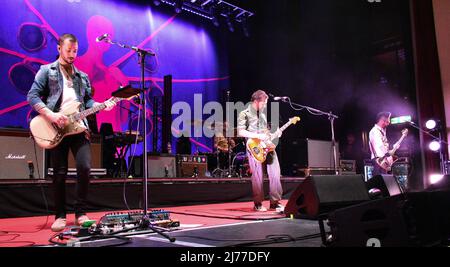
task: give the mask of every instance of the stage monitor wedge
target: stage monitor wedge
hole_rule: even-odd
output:
[[[363,202],[369,200],[368,192],[365,184],[362,175],[314,175],[306,178],[291,195],[285,209],[285,213],[287,217],[293,216],[297,218],[317,219],[321,215],[326,214],[336,209]]]

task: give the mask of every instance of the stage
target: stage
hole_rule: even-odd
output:
[[[252,200],[251,178],[183,178],[163,179],[149,178],[148,183],[148,190],[149,208],[158,208],[180,206],[245,201]],[[0,207],[0,218],[8,218],[47,215],[47,203],[49,211],[53,210],[53,192],[51,188],[51,180],[7,180],[1,179],[0,184],[0,202],[5,204]],[[87,204],[87,211],[104,211],[134,209],[142,209],[143,186],[142,179],[91,179]],[[304,178],[296,178],[282,177],[282,183],[284,194],[283,198],[287,199],[292,191],[302,182]],[[75,180],[67,179],[67,203],[73,203],[75,195]],[[267,198],[268,196],[268,181],[266,178],[264,186]],[[68,206],[68,212],[71,212],[72,207]]]
[[[272,210],[265,212],[254,212],[252,202],[234,202],[226,203],[173,207],[168,207],[163,209],[171,212],[172,219],[179,220],[181,226],[166,232],[169,236],[177,238],[175,242],[171,242],[159,235],[151,231],[138,231],[131,234],[120,234],[131,238],[128,242],[114,238],[91,241],[82,241],[73,243],[69,246],[90,247],[121,246],[128,247],[216,247],[257,246],[320,247],[321,243],[318,221],[293,219],[289,218]],[[48,241],[55,233],[51,232],[50,227],[53,221],[53,216],[36,216],[31,217],[0,219],[1,230],[0,241],[0,247],[43,246],[57,246]],[[97,220],[107,212],[91,212],[87,215],[93,220]],[[74,226],[74,215],[69,213],[67,230]],[[268,200],[263,205],[268,206]]]

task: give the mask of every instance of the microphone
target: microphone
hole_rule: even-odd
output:
[[[108,38],[109,34],[107,33],[106,33],[102,35],[97,37],[96,40],[96,42],[100,42],[107,38]]]
[[[281,100],[285,100],[289,98],[287,96],[283,96],[279,97],[281,96],[277,96],[272,98],[276,101]]]

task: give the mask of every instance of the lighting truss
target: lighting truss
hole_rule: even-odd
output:
[[[175,7],[181,4],[182,11],[186,11],[194,14],[211,20],[218,19],[217,16],[223,17],[234,20],[239,23],[246,23],[247,19],[255,15],[254,13],[222,0],[157,0],[158,4],[157,5],[161,3]]]

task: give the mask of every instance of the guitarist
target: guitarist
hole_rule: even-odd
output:
[[[77,56],[78,48],[78,42],[76,37],[71,34],[65,34],[59,37],[57,48],[59,55],[57,61],[47,65],[43,65],[38,72],[27,96],[27,100],[34,110],[41,114],[49,121],[60,127],[64,126],[68,120],[66,116],[57,112],[65,106],[77,101],[81,103],[81,109],[87,109],[99,104],[92,99],[91,92],[92,90],[88,76],[76,68],[73,64]],[[84,120],[86,131],[81,134],[66,136],[59,145],[50,150],[51,164],[54,170],[53,180],[55,203],[55,220],[51,227],[52,231],[58,232],[64,229],[66,225],[65,192],[65,183],[68,166],[68,157],[69,149],[71,150],[76,160],[77,174],[76,198],[74,207],[75,211],[75,224],[80,225],[89,220],[84,211],[88,191],[90,170],[91,166],[91,151],[88,130],[88,122]],[[109,100],[104,102],[107,107],[106,110],[110,110],[114,107],[115,103]]]
[[[280,167],[277,156],[275,151],[269,153],[265,162],[261,163],[254,159],[250,152],[247,150],[247,155],[252,175],[252,185],[254,205],[254,209],[257,211],[268,211],[262,204],[264,199],[263,182],[263,168],[267,168],[267,172],[270,180],[270,209],[274,209],[278,212],[284,212],[284,207],[279,203],[282,197],[282,188],[280,180]],[[238,134],[240,137],[251,138],[256,138],[262,140],[268,140],[270,137],[268,131],[268,125],[266,116],[263,111],[265,110],[268,100],[268,96],[263,90],[259,90],[253,93],[249,107],[241,112],[238,117]],[[281,137],[281,131],[278,129],[275,133],[276,136]]]
[[[369,133],[369,145],[371,153],[371,157],[374,167],[373,176],[381,174],[386,174],[387,170],[384,169],[375,161],[379,158],[383,158],[391,156],[389,148],[389,145],[386,134],[386,130],[390,123],[391,112],[381,112],[377,114],[377,122],[374,126]],[[399,147],[394,147],[395,151]],[[393,146],[399,146],[398,144]]]

